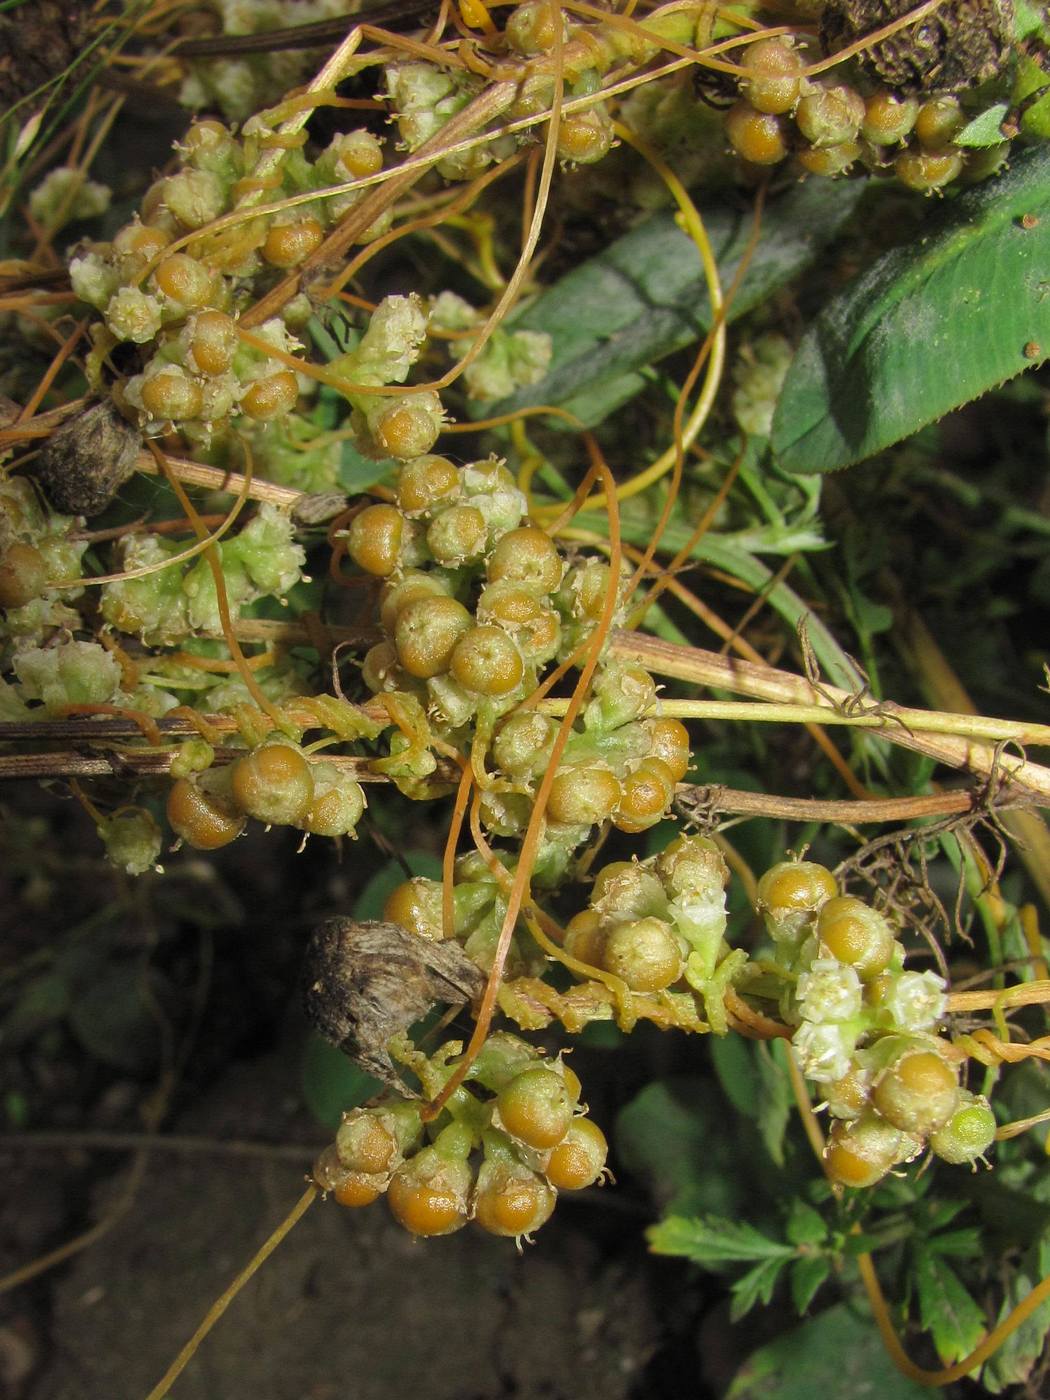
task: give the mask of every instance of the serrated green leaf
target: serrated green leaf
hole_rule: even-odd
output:
[[[785,1262],[795,1255],[794,1247],[768,1237],[747,1223],[711,1216],[690,1218],[670,1216],[648,1229],[646,1235],[653,1253],[687,1258],[705,1267],[716,1268],[735,1263],[776,1259]]]
[[[806,1312],[819,1289],[831,1273],[831,1260],[823,1254],[799,1258],[791,1267],[790,1285],[793,1304],[800,1315]]]
[[[789,1242],[796,1246],[810,1246],[819,1244],[827,1238],[828,1228],[821,1213],[805,1201],[797,1198],[792,1202],[786,1226],[786,1236]]]
[[[782,1258],[764,1259],[731,1285],[730,1321],[734,1323],[739,1321],[757,1304],[769,1305],[781,1272],[789,1261]]]
[[[499,402],[482,406],[486,417],[546,402],[566,408],[591,427],[643,388],[647,382],[640,371],[664,355],[698,341],[711,326],[710,305],[696,247],[679,228],[672,213],[662,211],[562,278],[513,321],[513,329],[546,332],[553,338],[553,355],[549,371],[541,381]],[[855,207],[861,190],[854,182],[810,181],[793,189],[767,209],[764,230],[727,314],[732,322],[802,270],[836,234]],[[746,203],[704,199],[703,216],[724,287],[731,283],[752,233],[752,219]]]
[[[984,1315],[952,1268],[939,1256],[927,1248],[917,1252],[914,1274],[922,1327],[931,1336],[941,1361],[949,1365],[968,1355],[981,1340],[986,1330]]]
[[[797,1326],[751,1354],[733,1380],[725,1400],[813,1400],[814,1394],[837,1400],[920,1400],[934,1393],[898,1373],[884,1349],[873,1321],[854,1312],[847,1304],[840,1304]]]
[[[987,109],[967,123],[953,139],[953,144],[962,147],[986,147],[1000,144],[1004,140],[1000,127],[1009,109],[1009,103],[1000,102]]]
[[[790,369],[774,416],[772,445],[781,465],[793,472],[829,472],[865,459],[1050,355],[1050,150],[1033,148],[1021,153],[1007,172],[971,190],[929,220],[927,236],[882,255],[864,275],[833,299],[806,333]],[[1036,224],[1022,227],[1022,215],[1035,216]]]

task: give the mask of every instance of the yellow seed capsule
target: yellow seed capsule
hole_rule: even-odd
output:
[[[603,966],[624,981],[632,990],[647,993],[663,990],[679,980],[685,970],[685,962],[678,939],[671,925],[662,919],[650,916],[616,925],[606,935],[603,957]]]
[[[171,240],[169,235],[160,229],[136,222],[128,225],[117,234],[113,241],[114,250],[123,257],[131,259],[139,266],[143,266],[161,253]]]
[[[208,310],[198,313],[189,324],[189,351],[193,367],[202,373],[214,376],[226,373],[231,367],[238,345],[236,326],[232,317],[218,310]]]
[[[514,642],[504,630],[495,626],[475,626],[465,633],[457,643],[451,656],[449,669],[454,679],[467,690],[484,696],[504,696],[515,690],[522,680],[524,667],[521,656]]]
[[[672,769],[661,759],[653,756],[643,759],[636,769],[623,780],[621,797],[615,817],[615,824],[619,829],[629,832],[638,832],[656,823],[664,815],[673,799],[676,785]]]
[[[612,148],[613,131],[607,116],[595,108],[563,119],[558,135],[557,152],[560,159],[577,164],[595,163],[603,158]]]
[[[857,1188],[865,1188],[876,1184],[895,1165],[912,1160],[922,1148],[922,1138],[896,1128],[877,1113],[869,1109],[852,1122],[837,1121],[832,1126],[824,1156],[826,1173],[831,1180],[840,1184]]]
[[[282,370],[265,378],[254,380],[240,402],[241,409],[250,417],[259,422],[267,422],[285,415],[293,409],[298,398],[298,383],[296,375],[291,370]]]
[[[502,1170],[489,1177],[483,1168],[474,1200],[474,1218],[481,1228],[494,1235],[511,1238],[527,1235],[539,1228],[551,1217],[557,1196],[551,1186],[539,1176],[524,1168]]]
[[[894,169],[898,179],[909,188],[918,192],[927,193],[940,189],[958,176],[963,168],[963,154],[960,150],[949,149],[942,151],[919,150],[902,152],[894,162]]]
[[[271,225],[261,249],[263,258],[273,266],[284,268],[294,267],[304,261],[322,242],[324,235],[322,226],[316,218],[309,216],[294,222]]]
[[[894,936],[884,916],[857,898],[850,896],[839,896],[829,899],[821,908],[817,923],[817,936],[832,958],[855,967],[860,976],[867,978],[875,976],[888,966],[894,952]]]
[[[944,1126],[956,1108],[958,1097],[957,1072],[934,1050],[916,1049],[901,1056],[876,1082],[872,1103],[887,1121],[903,1131],[926,1136]]]
[[[483,553],[487,536],[487,528],[484,516],[476,507],[468,505],[453,505],[443,510],[431,521],[426,534],[427,545],[436,561],[454,567]]]
[[[585,909],[576,914],[566,925],[564,943],[565,952],[579,961],[593,967],[601,967],[604,948],[604,934],[598,914],[592,909]]]
[[[203,401],[201,388],[195,381],[174,367],[169,370],[163,370],[143,382],[141,389],[142,406],[151,418],[178,420],[195,418],[200,414]]]
[[[437,597],[410,602],[399,614],[394,632],[399,663],[407,673],[420,679],[429,679],[447,671],[456,645],[472,624],[471,616],[465,607],[453,599]]]
[[[837,885],[831,873],[826,867],[810,861],[785,861],[774,866],[761,877],[758,886],[758,908],[776,914],[783,913],[816,911],[829,899],[837,894]]]
[[[444,456],[427,455],[406,463],[399,473],[397,488],[397,504],[406,515],[422,514],[440,502],[446,502],[458,492],[460,480],[458,468]]]
[[[802,89],[803,57],[783,39],[771,38],[748,45],[741,62],[747,76],[741,80],[741,89],[756,110],[766,114],[781,114],[790,111],[798,100]]]
[[[882,90],[867,98],[865,105],[865,113],[861,128],[861,132],[865,139],[875,145],[894,145],[904,140],[914,127],[918,112],[918,104],[914,98],[898,96],[887,90]]]
[[[376,174],[383,168],[383,158],[382,149],[377,139],[365,130],[345,134],[341,139],[338,149],[337,164],[350,179],[361,179]]]
[[[569,1128],[564,1139],[552,1151],[543,1171],[551,1185],[560,1190],[580,1190],[592,1185],[602,1177],[608,1153],[608,1144],[600,1128],[587,1118],[575,1118]]]
[[[366,1174],[355,1172],[348,1172],[333,1189],[332,1194],[338,1204],[347,1208],[359,1208],[372,1204],[382,1193],[381,1186]]]
[[[389,408],[379,415],[373,427],[373,434],[378,449],[384,455],[406,461],[427,453],[434,444],[439,433],[439,423],[435,413],[420,405],[408,404]]]
[[[382,578],[391,574],[398,565],[404,529],[404,518],[396,507],[386,504],[377,504],[365,508],[355,516],[350,525],[347,546],[350,557],[366,572]]]
[[[939,149],[949,144],[962,129],[965,124],[965,117],[957,97],[940,97],[928,101],[921,106],[916,117],[914,132],[921,145],[928,149]]]
[[[14,541],[0,559],[0,608],[9,609],[22,607],[43,592],[47,581],[47,569],[44,559],[39,550],[26,542]]]
[[[409,603],[421,599],[449,595],[449,586],[446,581],[431,574],[412,573],[398,579],[388,581],[383,587],[380,600],[380,622],[386,634],[393,634],[399,614]]]
[[[496,1100],[496,1106],[499,1123],[505,1131],[528,1146],[538,1150],[549,1149],[562,1140],[573,1118],[574,1102],[564,1077],[557,1070],[545,1065],[532,1065],[521,1071],[500,1090]]]
[[[688,771],[691,758],[690,740],[688,731],[682,722],[674,718],[660,717],[647,721],[647,727],[650,737],[650,755],[663,761],[670,771],[675,783],[683,781]]]
[[[574,767],[563,767],[553,781],[547,805],[547,815],[552,821],[573,825],[592,825],[606,820],[615,810],[620,797],[621,787],[616,775],[605,765],[596,762]]]
[[[194,258],[182,253],[174,253],[164,259],[155,270],[154,279],[158,288],[172,300],[189,309],[202,308],[211,299],[213,279],[208,269]]]
[[[743,158],[755,165],[770,165],[778,163],[788,155],[788,146],[779,116],[757,111],[750,103],[741,101],[730,108],[725,117],[725,133],[732,147]]]
[[[232,842],[245,828],[245,818],[231,803],[217,795],[205,792],[189,779],[181,778],[173,785],[167,800],[167,818],[174,833],[192,847],[203,850],[216,850]]]
[[[541,593],[552,593],[560,584],[565,567],[557,547],[546,532],[534,526],[525,526],[510,531],[497,542],[488,560],[487,575],[490,582],[511,581]]]
[[[442,920],[442,896],[440,883],[423,877],[414,877],[397,886],[384,903],[382,916],[385,921],[397,923],[418,937],[433,941],[441,941],[444,935]]]
[[[231,770],[232,796],[242,811],[264,823],[278,825],[298,823],[309,809],[314,795],[314,786],[309,762],[298,749],[289,744],[275,742],[262,745],[234,764]]]
[[[861,154],[861,148],[859,142],[850,140],[833,146],[813,147],[799,151],[797,155],[798,162],[808,173],[824,177],[832,178],[845,172],[857,161]]]

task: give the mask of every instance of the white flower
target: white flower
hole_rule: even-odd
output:
[[[897,1026],[903,1031],[918,1031],[930,1029],[944,1017],[947,1007],[946,983],[940,976],[930,971],[921,973],[904,972],[898,977],[884,1004]]]
[[[848,1026],[832,1024],[818,1024],[806,1020],[796,1032],[792,1043],[804,1076],[818,1083],[831,1083],[842,1078],[848,1071],[856,1040],[856,1033]]]
[[[821,1023],[848,1021],[859,1014],[861,1008],[862,990],[859,976],[853,967],[832,958],[816,959],[808,971],[799,977],[796,992],[801,1014],[806,1021]]]
[[[157,298],[133,287],[120,287],[111,298],[106,307],[105,316],[108,327],[118,339],[143,344],[153,339],[161,327],[162,321],[161,307]]]

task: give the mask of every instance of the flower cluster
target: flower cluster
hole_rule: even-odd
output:
[[[996,1124],[987,1100],[959,1086],[960,1054],[937,1032],[947,1013],[945,980],[934,972],[905,970],[905,951],[884,914],[858,898],[840,894],[832,873],[812,861],[783,862],[766,872],[759,883],[758,900],[783,978],[781,1013],[796,1028],[792,1043],[805,1076],[822,1087],[833,1122],[825,1159],[829,1176],[847,1186],[869,1186],[881,1179],[892,1166],[915,1158],[927,1145],[948,1162],[973,1162],[991,1146]]]

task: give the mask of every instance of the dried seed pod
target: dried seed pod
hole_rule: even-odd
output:
[[[112,403],[106,400],[93,405],[66,422],[53,433],[41,451],[37,477],[53,506],[63,512],[91,517],[105,510],[124,482],[133,474],[141,442],[139,433],[122,418]]]
[[[316,928],[307,950],[303,976],[305,1009],[314,1027],[370,1073],[405,1092],[386,1049],[391,1038],[405,1030],[437,1003],[460,1004],[481,994],[486,977],[455,943],[435,943],[421,939],[395,923],[331,918]]]
[[[941,7],[861,53],[857,60],[863,68],[898,93],[966,91],[996,75],[1006,63],[1013,24],[1013,0],[948,0]],[[828,0],[821,14],[820,38],[824,52],[830,55],[914,10],[913,0]]]

